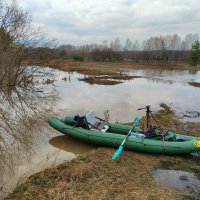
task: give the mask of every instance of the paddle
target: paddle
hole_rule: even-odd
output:
[[[139,118],[136,117],[133,122],[134,122],[134,124],[132,128],[128,133],[126,137],[121,144],[114,154],[112,156],[112,160],[114,160],[119,156],[123,149],[123,146],[126,141],[131,133],[135,126],[135,125],[139,125],[140,121]]]

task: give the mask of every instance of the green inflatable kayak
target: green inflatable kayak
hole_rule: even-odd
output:
[[[178,134],[176,134],[169,130],[160,130],[159,128],[153,127],[149,131],[144,133],[138,130],[138,128],[127,125],[119,124],[115,124],[99,120],[95,121],[96,119],[91,111],[88,116],[84,117],[72,116],[68,116],[63,119],[61,119],[54,117],[49,117],[48,122],[50,126],[62,133],[82,141],[102,146],[106,146],[118,148],[122,142],[126,137],[128,132],[133,128],[131,133],[124,144],[124,149],[148,153],[167,154],[187,154],[200,151],[200,138]]]

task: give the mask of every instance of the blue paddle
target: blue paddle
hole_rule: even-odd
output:
[[[126,137],[121,144],[114,154],[112,156],[112,160],[114,160],[119,156],[123,149],[123,146],[126,141],[131,133],[135,126],[135,125],[139,125],[140,121],[140,119],[136,117],[133,122],[134,122],[134,124],[132,128],[128,133]]]

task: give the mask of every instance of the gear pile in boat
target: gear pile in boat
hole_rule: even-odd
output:
[[[177,140],[176,135],[175,133],[167,129],[165,129],[155,126],[148,125],[148,122],[147,125],[149,126],[146,130],[144,126],[142,126],[139,128],[137,128],[137,132],[133,132],[129,135],[135,137],[144,137],[153,139],[157,140],[161,140],[164,139],[165,141],[180,141],[184,141],[184,138],[180,138],[179,136],[178,140]],[[79,116],[78,114],[74,116],[74,120],[75,122],[74,127],[79,127],[86,128],[89,130],[98,130],[104,132],[105,132],[109,129],[108,125],[105,124],[106,121],[100,118],[96,117],[92,111],[90,111],[84,116]]]

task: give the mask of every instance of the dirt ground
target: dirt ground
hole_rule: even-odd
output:
[[[97,149],[81,155],[71,161],[63,163],[63,164],[55,168],[47,169],[30,177],[26,182],[18,186],[16,190],[6,199],[9,200],[38,200],[36,199],[44,200],[48,199],[55,200],[109,200],[113,199],[118,200],[124,199],[125,200],[168,200],[191,199],[193,198],[184,196],[174,190],[163,185],[154,179],[152,172],[156,169],[173,169],[194,172],[200,179],[200,161],[199,157],[194,157],[190,155],[184,156],[169,156],[145,154],[123,150],[120,156],[114,161],[110,160],[112,155],[116,149],[99,147]],[[171,109],[164,104],[161,104],[162,109],[153,116],[158,120],[158,123],[162,126],[168,124],[172,130],[185,133],[189,132],[192,135],[199,136],[200,124],[196,123],[182,123]],[[145,119],[142,119],[143,124]],[[194,199],[199,199],[196,196]]]

